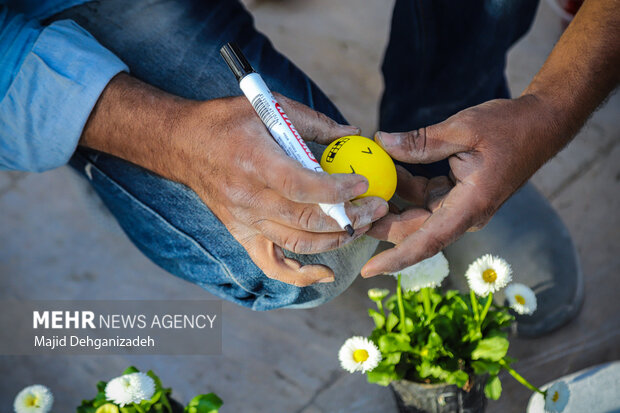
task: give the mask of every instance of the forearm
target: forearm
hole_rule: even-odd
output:
[[[200,103],[177,97],[157,89],[126,74],[119,74],[110,81],[95,106],[83,131],[79,145],[87,147],[116,156],[146,168],[165,177],[179,181],[184,181],[175,168],[181,155],[178,150],[178,129],[182,119]]]
[[[573,21],[568,27],[556,45],[543,66],[522,95],[534,95],[549,110],[553,120],[557,139],[553,146],[557,146],[556,151],[568,142],[581,127],[593,111],[618,84],[620,79],[620,0],[586,0]]]

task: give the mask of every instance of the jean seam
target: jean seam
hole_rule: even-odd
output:
[[[188,240],[198,248],[199,250],[219,264],[229,278],[234,281],[237,285],[245,291],[251,294],[256,294],[244,287],[232,273],[226,264],[225,264],[211,253],[198,241],[193,237],[179,229],[160,214],[144,203],[135,196],[122,185],[109,176],[94,164],[88,160],[82,157],[86,163],[92,165],[91,174],[93,169],[97,172],[104,178],[121,190],[125,194],[138,204],[142,208],[156,216],[161,221],[179,235]]]

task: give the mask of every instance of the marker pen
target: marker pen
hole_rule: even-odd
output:
[[[259,74],[254,70],[241,51],[234,43],[229,43],[221,48],[220,53],[238,80],[241,89],[274,139],[288,156],[300,162],[305,168],[325,173],[299,134],[296,129]],[[355,233],[350,220],[347,216],[343,203],[337,204],[325,204],[319,203],[320,208],[328,215],[336,220],[338,224],[351,236]]]

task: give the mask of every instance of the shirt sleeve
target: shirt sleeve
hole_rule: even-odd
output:
[[[18,170],[40,172],[66,164],[75,150],[85,124],[98,98],[109,81],[121,71],[128,71],[127,66],[111,52],[101,45],[86,31],[71,20],[61,20],[43,28],[37,21],[26,19],[23,15],[11,12],[5,6],[0,9],[0,169]]]

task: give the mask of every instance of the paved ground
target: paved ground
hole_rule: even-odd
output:
[[[364,314],[368,304],[364,291],[375,285],[394,286],[389,279],[358,280],[347,292],[333,302],[314,310],[253,313],[229,304],[224,305],[224,355],[209,357],[0,357],[0,410],[7,411],[18,389],[35,382],[51,385],[57,397],[57,412],[69,412],[82,397],[90,395],[97,380],[112,377],[129,364],[157,370],[181,401],[201,392],[215,391],[225,399],[227,412],[393,412],[395,407],[390,390],[366,383],[363,376],[345,374],[337,366],[336,353],[344,337],[370,332],[371,324]],[[116,227],[66,167],[44,174],[0,173],[0,297],[51,299],[154,298],[208,298],[208,293],[168,275],[144,258]],[[543,339],[512,341],[510,353],[521,361],[515,367],[537,384],[600,362],[620,359],[620,305],[616,295],[620,288],[619,220],[620,198],[620,120],[620,95],[615,95],[591,120],[582,133],[556,158],[535,175],[534,181],[562,215],[579,249],[586,278],[586,301],[580,316],[566,327]],[[368,135],[375,131],[377,100],[382,86],[378,69],[388,30],[392,1],[380,0],[302,0],[274,1],[252,2],[258,25],[332,97],[352,123],[360,125]],[[532,31],[510,52],[508,72],[513,93],[519,94],[542,63],[562,29],[550,10],[542,4]],[[529,393],[506,377],[502,401],[491,403],[489,412],[524,412]]]

